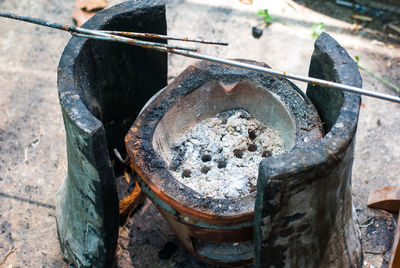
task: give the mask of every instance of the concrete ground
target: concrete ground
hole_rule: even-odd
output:
[[[65,263],[57,241],[54,205],[55,194],[66,172],[65,136],[57,94],[56,73],[58,61],[70,35],[66,33],[0,18],[0,263],[11,249],[16,248],[0,267],[64,267]],[[228,41],[229,47],[202,47],[200,52],[228,58],[243,58],[266,62],[274,68],[306,76],[314,42],[311,36],[311,25],[324,21],[326,29],[351,55],[360,57],[360,64],[400,86],[400,45],[382,40],[364,31],[352,32],[357,27],[349,21],[351,10],[338,7],[331,2],[318,1],[328,12],[322,13],[316,12],[314,7],[306,2],[286,0],[267,1],[255,0],[253,5],[245,5],[236,0],[167,0],[168,29],[170,34],[183,35]],[[391,215],[365,208],[369,192],[386,185],[400,185],[400,119],[400,105],[370,98],[364,96],[360,117],[353,173],[353,189],[354,205],[359,216],[363,238],[365,257],[365,267],[385,267],[393,233],[394,222]],[[126,226],[121,227],[117,261],[117,267],[205,267],[206,265],[196,260],[184,249],[151,203],[147,201],[129,220]],[[40,0],[36,1],[20,0],[0,0],[0,10],[13,12],[70,24],[74,4],[73,0]],[[264,29],[261,39],[252,38],[251,27],[260,23],[254,13],[267,7],[272,15],[281,20]],[[169,80],[173,79],[194,60],[171,55],[169,59]],[[364,89],[391,94],[396,93],[371,76],[362,71]],[[343,20],[328,16],[330,11]]]

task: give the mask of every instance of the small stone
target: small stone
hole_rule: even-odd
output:
[[[264,151],[263,150],[262,157],[268,157],[272,156],[272,152],[268,150]]]
[[[235,149],[234,148],[233,153],[236,158],[243,158],[243,150],[239,149]]]
[[[219,169],[224,168],[225,168],[227,164],[226,165],[226,161],[222,160],[221,160],[219,161],[218,162],[218,168],[221,168]]]
[[[203,166],[201,169],[201,173],[206,174],[210,171],[210,167],[207,166]]]
[[[253,152],[255,152],[257,149],[257,145],[255,144],[250,144],[248,147],[248,151]]]
[[[211,161],[212,157],[210,154],[203,154],[201,158],[203,162],[207,162]]]
[[[259,38],[262,36],[263,32],[263,30],[258,28],[254,26],[253,28],[252,26],[252,33],[253,37],[258,39]]]
[[[191,170],[187,169],[183,170],[182,174],[182,178],[186,178],[185,177],[187,178],[191,177]]]

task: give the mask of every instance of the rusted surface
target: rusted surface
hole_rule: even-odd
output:
[[[139,161],[135,160],[135,162],[132,166],[136,172],[151,190],[160,200],[168,204],[174,209],[190,216],[201,220],[210,224],[221,225],[229,224],[229,223],[233,224],[240,223],[248,221],[252,221],[253,217],[253,213],[251,212],[244,213],[233,215],[226,216],[222,216],[212,212],[205,209],[200,210],[186,205],[180,202],[168,195],[153,183],[141,169],[140,164],[135,164]],[[211,199],[207,199],[208,202],[214,201]],[[203,206],[203,208],[207,208],[207,206]],[[200,209],[201,202],[199,206]]]
[[[384,187],[376,190],[370,193],[368,200],[368,206],[372,208],[387,210],[388,211],[397,213],[400,209],[400,189],[399,187],[391,186],[386,186]]]
[[[158,207],[157,207],[160,212],[167,221],[171,227],[174,231],[178,238],[187,249],[194,255],[198,258],[206,262],[211,263],[215,265],[234,266],[244,265],[252,262],[252,258],[236,261],[217,261],[214,259],[210,259],[199,253],[196,247],[197,240],[202,240],[216,242],[232,242],[247,241],[252,237],[253,233],[253,227],[246,227],[241,229],[229,230],[228,232],[224,233],[225,230],[221,230],[216,232],[215,230],[205,230],[198,232],[195,227],[187,224],[183,224],[175,218],[165,211]],[[229,234],[229,237],[226,236]]]
[[[142,204],[145,199],[145,195],[144,194],[140,188],[137,182],[135,182],[133,191],[129,194],[120,199],[119,204],[119,213],[120,219],[119,224],[121,225],[125,224],[126,221],[130,214],[141,204]],[[130,186],[129,182],[128,181],[128,186]]]
[[[399,211],[395,235],[391,252],[391,257],[389,263],[389,268],[396,268],[400,267],[400,209]]]
[[[368,206],[372,208],[387,210],[388,211],[398,213],[398,219],[392,247],[391,251],[391,255],[389,263],[389,268],[395,268],[400,267],[400,244],[399,246],[400,238],[400,187],[391,186],[387,186],[376,190],[370,193],[368,201]]]
[[[219,41],[203,40],[205,39],[188,38],[187,36],[183,37],[164,35],[157,34],[153,33],[142,33],[136,32],[116,31],[102,31],[105,33],[115,34],[118,35],[130,37],[138,37],[155,39],[172,40],[179,41],[194,42],[204,44],[221,45],[226,46],[229,44],[226,42]]]

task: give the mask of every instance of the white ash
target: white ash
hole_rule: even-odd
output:
[[[172,150],[174,156],[170,165],[170,170],[173,176],[181,182],[203,196],[223,199],[241,197],[255,191],[258,173],[258,167],[261,160],[274,154],[282,153],[286,150],[280,132],[266,126],[254,118],[246,111],[241,108],[219,113],[214,117],[203,120],[192,129],[187,131],[173,143]]]

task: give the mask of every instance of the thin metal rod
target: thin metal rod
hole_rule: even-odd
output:
[[[297,75],[280,71],[274,70],[273,69],[259,66],[245,63],[207,55],[185,51],[180,51],[178,50],[160,47],[149,47],[149,48],[164,52],[181,55],[187,57],[199,59],[218,63],[231,66],[247,69],[283,78],[286,78],[309,83],[313,85],[320,85],[325,86],[331,88],[335,88],[352,93],[368,96],[376,98],[393,102],[400,103],[400,97],[390,95],[377,92],[370,91],[355,87],[342,84],[320,79],[309,77]],[[92,38],[110,41],[123,42],[132,45],[136,45],[130,42],[131,39],[125,40],[123,41],[114,37],[98,36],[89,35],[88,38]]]
[[[47,27],[58,29],[66,31],[70,31],[70,26],[72,29],[72,27],[76,28],[75,26],[69,25],[60,24],[60,23],[51,22],[41,19],[31,17],[27,16],[23,16],[7,12],[1,11],[0,12],[0,17],[3,17],[18,20],[27,22],[40,25]]]
[[[168,52],[188,57],[209,61],[232,66],[251,70],[283,78],[286,78],[309,83],[313,85],[318,85],[325,86],[331,88],[335,88],[352,93],[368,96],[376,98],[393,102],[400,103],[400,97],[395,96],[366,90],[359,88],[325,80],[309,77],[297,75],[280,71],[274,70],[270,68],[263,67],[231,60],[216,57],[205,55],[198,53],[179,51],[174,51],[168,50]]]
[[[195,48],[191,48],[187,47],[177,46],[160,43],[144,41],[127,38],[110,34],[97,30],[91,30],[74,26],[75,25],[65,25],[58,23],[51,22],[41,19],[25,16],[17,15],[12,13],[0,11],[0,17],[4,17],[8,18],[27,22],[43,26],[70,32],[72,35],[76,35],[73,33],[78,33],[95,36],[96,35],[106,37],[119,39],[119,42],[128,43],[132,45],[135,45],[147,48],[150,48],[154,46],[158,47],[162,47],[170,49],[184,50],[191,51],[199,51]],[[90,38],[89,36],[85,36],[86,38]]]
[[[119,42],[131,45],[134,45],[142,47],[147,48],[161,47],[169,49],[173,49],[189,51],[197,51],[197,49],[196,48],[192,48],[177,46],[160,43],[144,41],[137,40],[129,38],[125,38],[120,36],[116,36],[107,34],[107,36],[104,36],[96,34],[86,34],[74,32],[70,33],[76,37],[92,39],[104,40],[109,41]]]
[[[170,36],[151,33],[126,32],[122,31],[100,31],[105,33],[119,35],[129,37],[151,38],[153,39],[172,40],[189,42],[193,42],[205,44],[220,45],[227,46],[230,44],[229,43],[221,41],[215,41],[200,39],[184,37]]]
[[[359,88],[338,83],[321,79],[297,75],[268,68],[227,59],[192,52],[182,51],[171,49],[152,47],[153,49],[164,52],[180,55],[187,57],[199,59],[218,63],[231,66],[247,69],[283,78],[291,79],[304,82],[309,83],[315,86],[318,85],[325,86],[331,88],[335,88],[352,93],[363,95],[376,98],[393,102],[400,103],[400,97],[395,96],[366,90]]]
[[[139,46],[152,49],[163,52],[175,54],[184,56],[218,63],[231,66],[247,69],[283,78],[286,78],[309,83],[313,85],[321,85],[331,88],[335,88],[352,93],[368,96],[384,100],[400,103],[400,97],[366,90],[359,88],[338,83],[315,78],[297,75],[275,70],[268,68],[221,58],[183,50],[166,46],[159,46],[159,43],[146,42],[124,37],[113,35],[96,30],[92,30],[76,27],[72,25],[64,25],[30,17],[16,15],[6,12],[0,12],[0,17],[4,17],[28,22],[44,26],[71,32],[71,34],[86,38],[120,42],[131,45]]]

